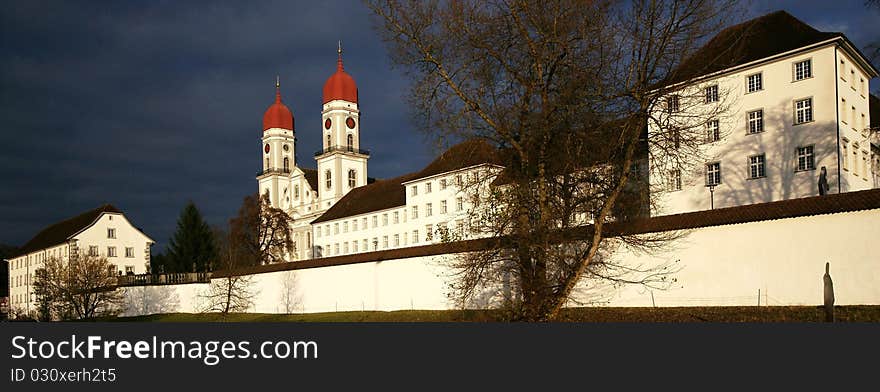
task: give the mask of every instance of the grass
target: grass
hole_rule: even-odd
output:
[[[809,306],[745,307],[680,307],[658,308],[621,308],[605,307],[571,308],[565,309],[560,316],[559,321],[572,322],[820,322],[824,321],[824,312],[821,307]],[[489,310],[408,310],[387,312],[377,311],[361,311],[296,314],[235,313],[231,314],[211,313],[176,313],[129,317],[120,317],[108,321],[143,322],[485,322],[502,321],[500,312]],[[835,307],[836,320],[842,322],[880,322],[880,306],[843,306]]]

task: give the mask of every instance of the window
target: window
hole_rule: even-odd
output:
[[[428,217],[432,216],[432,203],[426,203],[425,210],[425,216]]]
[[[813,77],[812,76],[811,61],[812,60],[808,59],[806,60],[794,63],[794,80],[797,81]]]
[[[668,191],[677,191],[682,189],[681,173],[680,170],[673,170],[669,172],[668,183]]]
[[[840,116],[841,120],[843,123],[847,123],[847,119],[845,115],[847,106],[846,104],[846,100],[847,99],[843,98],[841,99]]]
[[[440,180],[440,190],[445,190],[447,186],[447,180],[445,178]]]
[[[324,226],[324,234],[325,236],[329,236],[330,234],[330,228],[329,224]]]
[[[456,175],[455,180],[456,178],[456,186],[461,187],[463,184],[462,177],[459,173],[459,175]]]
[[[348,151],[352,152],[354,148],[353,145],[353,139],[354,139],[352,134],[348,134],[347,137],[347,147]]]
[[[714,85],[705,88],[705,102],[707,103],[718,102],[719,98],[718,91],[718,85]]]
[[[868,176],[867,173],[868,173],[867,169],[868,165],[868,152],[864,150],[862,150],[862,173],[863,179],[867,180]]]
[[[758,155],[749,157],[749,171],[751,179],[761,178],[765,177],[765,154]]]
[[[126,247],[125,250],[125,257],[129,258],[133,258],[134,256],[134,248],[132,247]]]
[[[853,128],[856,128],[856,110],[855,106],[852,106],[851,109],[851,120],[852,120],[851,124]]]
[[[442,214],[446,214],[447,212],[447,202],[446,200],[442,200],[441,202],[440,213]]]
[[[433,229],[432,225],[428,224],[430,225],[426,225],[426,241],[432,241],[433,239]]]
[[[331,146],[331,135],[329,134],[327,134],[326,139],[326,144],[328,150]]]
[[[375,215],[373,216],[372,217],[372,227],[374,228],[378,227],[378,217],[379,216]]]
[[[289,172],[290,170],[289,163],[289,159],[288,157],[284,157],[283,162],[283,171],[285,172]]]
[[[356,253],[357,252],[359,251],[358,241],[357,240],[353,240],[355,241],[352,241],[352,251]]]
[[[462,211],[463,209],[463,198],[461,197],[457,197],[456,200],[456,211]]]
[[[851,76],[850,81],[850,85],[853,90],[855,90],[855,73],[854,69],[851,68],[850,75]]]
[[[127,266],[129,265],[125,266],[125,271],[126,275],[133,275],[134,273],[134,266]]]
[[[320,227],[318,227],[316,231],[316,238],[321,238],[322,231]]]
[[[388,236],[386,235],[384,236],[383,237],[383,249],[388,248],[389,243],[388,240]]]
[[[107,250],[107,256],[110,257],[116,257],[116,247],[108,247]]]
[[[334,223],[334,234],[339,234],[339,223]]]
[[[386,213],[385,212],[382,216],[382,224],[383,226],[387,226],[388,224],[388,214]]]
[[[352,169],[348,171],[348,184],[349,188],[354,188],[356,185],[356,171]]]
[[[399,222],[399,217],[400,213],[397,211],[396,210],[393,214],[393,222],[394,224],[398,224]]]
[[[860,78],[859,91],[862,96],[865,96],[865,80],[862,78]]]
[[[352,222],[352,229],[353,231],[357,231],[358,229],[358,221],[357,219],[353,219]]]
[[[681,139],[680,130],[676,129],[672,131],[672,137],[673,145],[676,149],[680,148]]]
[[[334,246],[334,255],[339,255],[340,251],[339,243],[335,243]]]
[[[367,239],[363,239],[362,242],[362,247],[364,251],[368,251],[369,250],[368,245],[368,241]]]
[[[345,254],[349,253],[349,242],[344,242],[343,245],[343,251]]]
[[[411,186],[411,196],[415,196],[418,195],[418,187],[416,185],[412,185],[414,186]]]
[[[747,76],[747,92],[750,93],[759,91],[763,89],[762,80],[762,74],[760,73]]]
[[[849,143],[848,139],[844,138],[842,140],[842,164],[843,170],[848,170],[848,163],[849,159],[848,150],[848,143]]]
[[[417,219],[418,217],[418,207],[416,206],[412,206],[411,213],[411,219]]]
[[[865,114],[861,114],[861,130],[864,131],[862,132],[867,131],[868,128],[866,122],[866,118]]]
[[[393,245],[394,247],[398,247],[400,244],[400,235],[398,234],[394,234],[393,239]]]
[[[365,218],[362,218],[362,227],[365,231],[368,227],[368,222],[367,217],[363,217]]]
[[[715,119],[707,122],[706,127],[707,125],[707,142],[715,142],[720,140],[719,120]]]
[[[295,199],[299,199],[300,197],[300,190],[299,185],[295,185],[294,188],[294,197]]]
[[[89,256],[98,256],[98,246],[89,246]]]
[[[844,60],[841,59],[839,65],[839,74],[841,79],[845,81],[846,80],[845,71],[845,64]]]
[[[413,230],[412,233],[412,243],[418,243],[419,239],[419,234],[418,230]]]
[[[812,102],[812,98],[807,98],[801,100],[795,101],[795,124],[799,124],[813,121]]]
[[[748,112],[748,133],[753,134],[763,132],[763,109]]]
[[[677,95],[672,95],[668,97],[667,102],[667,112],[670,113],[674,113],[679,111],[680,107],[679,96]]]
[[[859,161],[858,156],[859,144],[855,141],[852,146],[853,152],[852,150],[853,155],[852,160],[852,171],[854,175],[858,176],[859,170]]]
[[[425,185],[425,193],[431,193],[432,191],[432,182],[427,182]]]
[[[378,248],[379,242],[377,237],[375,237],[372,239],[373,251],[378,250]]]
[[[720,163],[711,163],[706,165],[706,182],[707,186],[713,186],[721,184],[721,176]]]
[[[108,228],[107,231],[107,238],[110,239],[115,239],[116,237],[116,235],[115,228]]]
[[[331,189],[332,185],[332,175],[330,170],[326,170],[325,173],[326,189]]]
[[[343,233],[347,233],[349,230],[349,226],[348,221],[344,221],[343,224]]]
[[[813,146],[797,147],[797,170],[799,171],[814,170],[815,168],[814,155]]]

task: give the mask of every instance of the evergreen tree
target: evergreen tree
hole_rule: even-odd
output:
[[[190,201],[182,211],[177,223],[177,230],[170,241],[166,254],[166,272],[200,272],[208,270],[217,253],[212,231],[194,204]]]

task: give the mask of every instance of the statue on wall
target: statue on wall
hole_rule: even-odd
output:
[[[826,262],[825,274],[823,278],[824,286],[824,298],[825,320],[827,322],[834,322],[834,296],[833,283],[829,273],[830,263]]]
[[[820,173],[818,181],[819,195],[825,195],[828,193],[829,187],[826,176],[827,175],[826,166],[821,166]]]

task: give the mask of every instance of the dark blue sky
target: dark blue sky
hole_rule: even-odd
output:
[[[301,166],[314,167],[311,152],[319,148],[322,85],[335,69],[337,39],[343,41],[345,68],[357,81],[362,115],[362,145],[372,151],[368,175],[383,179],[419,169],[439,152],[412,123],[405,103],[408,81],[390,66],[384,45],[372,28],[369,11],[357,1],[253,1],[205,2],[185,1],[52,2],[29,0],[2,3],[0,14],[0,242],[20,246],[45,225],[109,202],[122,209],[133,223],[157,241],[154,251],[162,250],[175,227],[177,215],[187,200],[193,200],[211,224],[221,224],[235,213],[243,197],[256,191],[255,171],[259,168],[262,113],[273,102],[275,76],[280,74],[283,99],[295,115]],[[782,8],[820,30],[843,31],[860,48],[880,39],[880,11],[867,11],[860,1],[755,1],[748,6],[749,18]]]

